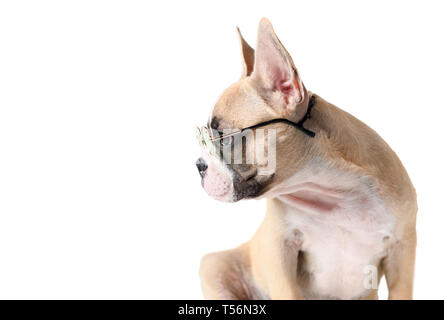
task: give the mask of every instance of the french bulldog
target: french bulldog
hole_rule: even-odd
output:
[[[385,276],[390,299],[412,299],[416,242],[416,192],[402,163],[385,141],[372,129],[356,118],[306,89],[290,55],[277,37],[269,21],[264,18],[259,23],[256,49],[251,48],[239,32],[243,70],[240,80],[226,89],[214,107],[207,125],[198,131],[203,151],[196,164],[206,193],[218,200],[232,202],[244,199],[268,199],[265,219],[251,240],[234,249],[208,254],[202,258],[200,270],[201,283],[204,296],[209,299],[377,299],[380,280]],[[258,148],[264,147],[270,156],[266,161],[258,161]],[[236,163],[230,151],[237,147],[241,155]],[[245,131],[251,131],[250,139],[245,139]]]

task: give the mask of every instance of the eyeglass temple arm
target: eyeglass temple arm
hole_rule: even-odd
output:
[[[211,137],[210,140],[212,141],[216,141],[221,140],[227,137],[233,136],[240,133],[245,130],[251,128],[243,128],[245,129],[234,131],[236,132],[232,132],[227,134],[223,134],[217,137]]]
[[[242,129],[231,133],[219,136],[220,137],[211,138],[211,141],[217,141],[222,139],[228,137],[238,134],[246,130],[256,129],[256,128],[264,126],[275,123],[286,123],[290,125],[295,127],[304,133],[311,137],[312,137],[316,136],[314,132],[305,128],[302,124],[293,122],[287,119],[280,118],[278,119],[274,119],[267,121],[248,127]]]

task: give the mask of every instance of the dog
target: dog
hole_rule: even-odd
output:
[[[383,274],[386,280],[390,299],[412,299],[416,242],[416,217],[417,209],[416,192],[402,163],[385,141],[372,129],[356,118],[306,89],[290,55],[277,37],[270,22],[265,17],[259,23],[256,49],[251,48],[238,30],[243,66],[241,79],[227,88],[214,106],[207,127],[199,128],[198,137],[204,149],[196,164],[205,190],[211,196],[220,201],[233,202],[243,199],[267,199],[267,208],[264,220],[251,240],[232,250],[207,254],[201,259],[200,276],[204,297],[208,299],[378,299],[377,289]],[[260,129],[265,142],[260,145],[268,145],[268,154],[275,150],[275,164],[271,167],[256,159]],[[241,160],[249,157],[250,161],[232,161],[234,155],[220,156],[221,148],[231,148],[240,142]],[[244,127],[253,133],[253,138],[235,141],[234,137],[244,134]],[[274,131],[275,135],[265,135],[265,131]]]

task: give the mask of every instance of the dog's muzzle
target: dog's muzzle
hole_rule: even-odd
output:
[[[228,202],[232,202],[233,198],[234,190],[232,174],[229,169],[225,166],[218,160],[211,156],[207,154],[197,160],[196,164],[200,177],[201,175],[202,186],[207,193],[214,198],[221,201]]]
[[[201,177],[202,185],[205,191],[211,196],[217,200],[228,202],[233,202],[248,198],[254,198],[260,196],[265,190],[266,186],[273,176],[258,176],[255,166],[237,165],[228,165],[211,156],[205,155],[196,161],[196,166]]]

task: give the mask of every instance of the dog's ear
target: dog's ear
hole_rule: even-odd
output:
[[[246,42],[241,33],[239,28],[237,26],[237,31],[239,38],[241,50],[242,62],[242,68],[243,66],[242,74],[242,78],[249,76],[253,71],[254,65],[254,49],[250,47],[250,45]]]
[[[252,75],[253,79],[266,96],[268,100],[272,100],[274,108],[277,108],[279,113],[291,114],[295,112],[298,105],[304,101],[305,91],[301,80],[295,67],[291,57],[276,35],[271,24],[268,19],[264,18],[259,23],[257,43],[256,47],[254,71]]]

